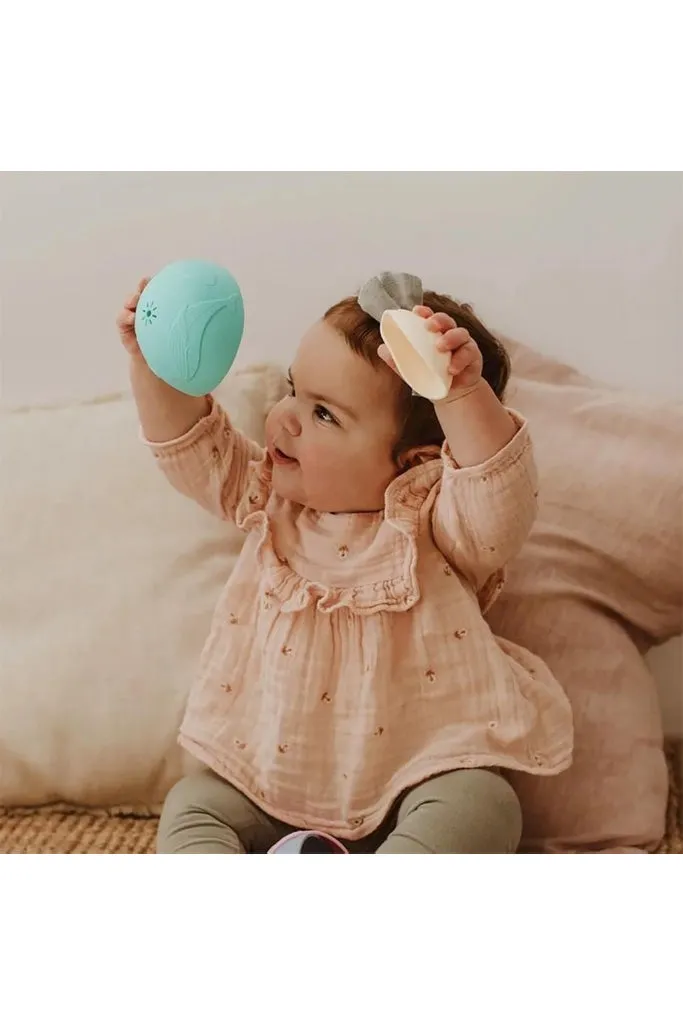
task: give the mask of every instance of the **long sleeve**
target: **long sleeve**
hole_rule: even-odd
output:
[[[219,518],[234,521],[237,507],[248,485],[250,474],[250,462],[264,458],[264,450],[233,427],[227,414],[212,398],[209,412],[184,435],[171,441],[155,443],[143,439],[152,452],[159,466],[173,487]]]
[[[528,535],[535,519],[537,507],[537,473],[527,424],[517,413],[509,412],[520,428],[509,443],[484,464],[460,469],[454,461],[446,443],[442,451],[443,471],[441,486],[432,510],[432,530],[436,545],[453,566],[466,577],[480,596],[480,602],[485,610],[490,605],[501,585],[505,566],[518,554]]]

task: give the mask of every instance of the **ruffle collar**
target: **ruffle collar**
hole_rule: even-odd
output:
[[[282,612],[294,613],[312,605],[325,614],[345,607],[355,614],[368,615],[383,611],[394,612],[407,610],[416,604],[420,597],[417,575],[418,537],[422,507],[440,480],[442,473],[442,460],[437,458],[414,467],[397,477],[387,488],[383,517],[384,543],[392,549],[392,562],[400,571],[391,579],[359,580],[357,585],[350,587],[333,587],[302,576],[291,568],[284,555],[276,551],[271,519],[286,502],[272,494],[272,461],[267,453],[250,464],[248,483],[237,510],[237,525],[243,530],[259,532],[257,556],[262,575],[262,590],[279,603]]]

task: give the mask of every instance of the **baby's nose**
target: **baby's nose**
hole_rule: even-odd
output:
[[[297,437],[301,432],[301,425],[298,417],[291,405],[284,411],[283,418],[283,425],[286,431],[291,435]]]

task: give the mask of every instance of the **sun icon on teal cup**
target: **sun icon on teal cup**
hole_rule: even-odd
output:
[[[148,325],[152,324],[155,319],[156,321],[158,314],[158,307],[153,302],[149,302],[141,309],[141,317],[143,324]]]

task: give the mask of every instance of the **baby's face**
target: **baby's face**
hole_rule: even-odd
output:
[[[314,325],[302,339],[290,370],[292,393],[280,401],[269,414],[266,425],[267,448],[273,461],[273,489],[283,498],[322,512],[362,512],[383,509],[385,488],[398,473],[391,454],[398,436],[397,389],[392,371],[383,367],[375,368],[349,348],[343,336],[326,321]]]

